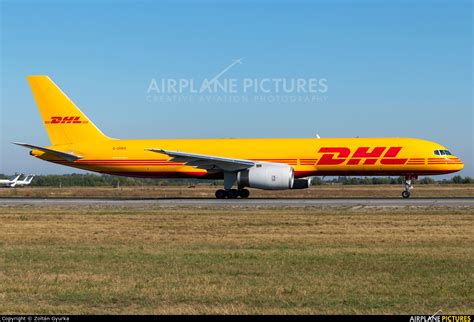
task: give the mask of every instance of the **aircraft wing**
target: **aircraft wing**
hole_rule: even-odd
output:
[[[84,157],[78,156],[74,154],[65,152],[63,152],[51,149],[32,145],[24,143],[17,142],[13,142],[13,144],[14,144],[28,148],[33,149],[39,150],[44,152],[52,154],[58,157],[67,161],[75,161],[80,159]]]
[[[185,166],[186,165],[201,169],[219,171],[237,171],[246,169],[251,167],[256,164],[254,161],[221,157],[190,153],[173,151],[161,149],[148,148],[150,149],[144,149],[146,150],[170,156],[172,161],[179,162],[185,162]]]

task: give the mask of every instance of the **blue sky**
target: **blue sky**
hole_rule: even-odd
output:
[[[318,132],[321,137],[418,137],[438,142],[446,146],[467,164],[461,175],[474,175],[472,67],[472,1],[377,1],[179,1],[175,2],[143,1],[1,1],[1,75],[0,172],[57,173],[78,172],[73,169],[54,165],[29,157],[28,151],[8,143],[16,140],[44,146],[50,144],[25,77],[32,74],[48,74],[107,136],[122,138],[223,137],[314,137]],[[212,77],[240,57],[243,61],[225,73],[226,78],[325,78],[329,87],[322,102],[276,103],[251,100],[247,102],[155,102],[147,100],[147,90],[151,79],[182,78],[199,80]]]

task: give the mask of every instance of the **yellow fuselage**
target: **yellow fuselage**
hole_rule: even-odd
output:
[[[144,150],[149,148],[169,150],[239,159],[254,160],[288,164],[294,169],[295,177],[334,175],[399,175],[412,176],[446,174],[461,170],[464,166],[460,159],[452,155],[435,155],[434,150],[447,150],[442,145],[425,140],[405,138],[294,138],[281,139],[174,139],[152,140],[129,140],[107,139],[74,144],[54,145],[54,149],[84,157],[78,161],[65,161],[37,150],[31,151],[33,155],[45,160],[77,168],[108,174],[143,177],[176,178],[222,178],[222,173],[209,173],[205,170],[187,166],[180,162],[172,162],[168,156]]]

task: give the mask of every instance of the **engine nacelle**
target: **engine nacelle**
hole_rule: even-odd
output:
[[[237,183],[239,187],[248,187],[269,190],[279,190],[290,189],[293,187],[294,177],[294,172],[293,168],[285,164],[273,164],[260,163],[246,170],[239,171],[237,175]]]

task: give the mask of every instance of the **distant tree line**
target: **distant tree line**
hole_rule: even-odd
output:
[[[66,174],[62,175],[39,175],[35,177],[30,186],[43,187],[69,187],[73,186],[102,187],[139,186],[169,186],[206,184],[209,185],[223,185],[222,180],[183,179],[161,179],[139,178],[125,177],[108,175],[86,174]],[[396,184],[402,184],[405,177],[355,177],[341,176],[328,178],[315,177],[313,181],[313,185],[330,184],[359,185]],[[474,183],[474,179],[468,176],[464,177],[458,175],[448,179],[436,180],[430,177],[424,177],[414,182],[421,184],[467,184]],[[11,176],[0,174],[1,179],[11,178]]]
[[[323,181],[326,183],[337,183],[347,185],[361,185],[368,184],[366,185],[389,184],[404,184],[404,176],[396,177],[348,177],[342,176],[331,180]],[[430,177],[424,177],[414,181],[415,183],[422,184],[469,184],[474,183],[474,179],[468,176],[464,177],[458,175],[448,179],[436,180]]]
[[[196,179],[161,179],[139,178],[106,175],[88,174],[66,174],[62,175],[36,175],[30,186],[43,187],[68,187],[75,186],[98,187],[103,187],[138,186],[159,186],[182,185],[193,185],[201,183],[212,184],[216,184],[215,182],[211,181]],[[0,173],[0,178],[10,178],[14,175],[7,176]]]

